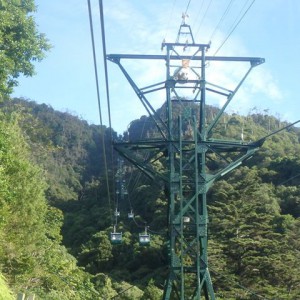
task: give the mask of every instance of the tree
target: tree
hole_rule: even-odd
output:
[[[249,290],[268,297],[278,297],[282,299],[296,299],[289,296],[297,291],[299,283],[298,267],[299,263],[298,251],[299,243],[293,241],[299,229],[291,216],[281,215],[278,199],[273,185],[261,182],[256,169],[250,169],[246,167],[242,167],[235,172],[227,182],[221,181],[216,184],[211,195],[211,235],[214,240],[214,245],[222,250],[222,259],[225,264],[217,288],[225,298],[234,297],[238,299],[253,299],[246,295]],[[211,265],[221,264],[212,257]],[[288,269],[287,264],[292,267]],[[226,291],[230,286],[230,291]]]
[[[37,27],[34,18],[32,14],[35,10],[34,0],[28,0],[24,1],[18,0],[13,1],[9,0],[1,0],[0,3],[0,65],[0,100],[2,100],[4,96],[12,92],[13,87],[17,85],[17,79],[21,73],[26,76],[32,76],[34,73],[34,61],[40,61],[44,56],[45,51],[49,50],[50,46],[45,36],[37,31]]]
[[[1,274],[0,275],[0,300],[14,300],[15,298],[12,294],[12,293],[9,289],[5,280]]]
[[[112,246],[108,238],[108,234],[105,232],[99,232],[94,234],[90,240],[86,244],[82,246],[82,250],[79,255],[79,261],[81,264],[86,266],[87,270],[91,273],[99,273],[99,271],[108,271],[111,266],[110,259],[113,257],[112,252]]]
[[[91,275],[78,268],[76,264],[76,259],[69,254],[64,246],[60,245],[62,238],[59,231],[62,225],[62,215],[61,211],[48,205],[45,196],[46,183],[43,179],[43,171],[33,164],[29,157],[29,148],[22,136],[17,122],[18,118],[13,116],[7,118],[1,113],[0,132],[0,185],[0,267],[10,286],[16,291],[30,291],[44,299],[54,300],[59,299],[63,300],[72,299],[95,299],[99,293],[95,290],[91,281]]]
[[[148,284],[145,290],[142,298],[140,299],[145,300],[159,300],[161,299],[163,294],[162,290],[159,289],[155,286],[154,281],[155,280],[151,279]]]

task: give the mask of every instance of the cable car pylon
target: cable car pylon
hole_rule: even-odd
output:
[[[169,238],[168,242],[169,266],[169,274],[165,284],[163,300],[208,299],[214,300],[215,296],[208,261],[208,225],[207,192],[214,182],[237,167],[254,154],[263,145],[264,139],[256,142],[236,141],[212,138],[213,132],[225,110],[253,68],[263,63],[265,59],[254,57],[230,57],[206,56],[211,44],[195,44],[191,29],[184,17],[175,43],[162,42],[162,47],[166,53],[162,55],[122,54],[113,54],[107,55],[107,59],[117,64],[146,110],[157,129],[155,136],[132,141],[120,142],[115,142],[114,147],[118,152],[122,156],[151,178],[164,183],[168,205],[168,226]],[[125,60],[160,60],[166,69],[166,79],[155,83],[155,79],[147,87],[139,87],[121,62]],[[207,79],[206,68],[209,61],[240,63],[249,64],[249,68],[234,89],[229,89]],[[224,104],[213,118],[209,119],[206,113],[206,98],[208,93],[225,97]],[[156,111],[151,103],[150,95],[161,91],[165,89],[165,114]],[[167,163],[165,171],[157,171],[153,165],[160,157],[165,157]],[[207,161],[213,159],[220,166],[213,171],[209,170]],[[188,109],[189,105],[193,105],[196,109]],[[184,41],[180,39],[183,33]]]

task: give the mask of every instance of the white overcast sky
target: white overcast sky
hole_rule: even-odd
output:
[[[245,114],[255,107],[260,111],[268,110],[272,114],[290,122],[300,119],[300,101],[298,92],[300,65],[298,57],[300,50],[300,0],[256,0],[244,18],[217,54],[223,56],[247,56],[262,57],[266,59],[266,63],[255,68],[227,110]],[[90,123],[99,124],[99,119],[89,24],[87,0],[36,0],[37,10],[35,17],[40,31],[46,34],[53,47],[44,60],[36,65],[36,75],[31,78],[20,78],[20,83],[12,96],[21,97],[50,105],[54,108],[63,111],[68,111],[86,120]],[[167,42],[174,42],[180,25],[182,12],[186,10],[189,0],[103,0],[104,10],[107,53],[161,54],[161,42],[165,38]],[[192,28],[197,43],[207,43],[211,40],[211,48],[207,55],[213,55],[241,14],[253,0],[191,0],[188,9],[189,18],[187,22]],[[112,127],[121,134],[130,122],[146,113],[121,72],[114,63],[108,62],[109,80],[111,103]],[[164,78],[164,69],[155,62],[145,65],[134,62],[125,65],[135,81],[142,86],[154,83]],[[101,91],[101,102],[104,125],[108,125],[106,99],[104,87],[103,61],[99,25],[98,0],[91,0],[94,20]],[[228,86],[241,77],[242,69],[238,66],[212,64],[207,71],[212,73],[213,83]],[[230,2],[231,7],[212,37],[214,31]],[[161,94],[154,102],[155,109],[162,104]],[[219,105],[218,100],[213,98],[207,99],[209,104]]]

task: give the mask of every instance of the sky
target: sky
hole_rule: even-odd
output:
[[[274,115],[283,121],[294,122],[300,119],[300,101],[298,93],[300,65],[298,57],[300,50],[300,1],[290,0],[194,0],[103,0],[107,54],[165,54],[161,50],[161,44],[164,39],[168,42],[175,42],[182,19],[182,13],[187,11],[188,17],[185,22],[191,26],[196,43],[212,43],[207,55],[213,55],[226,39],[216,56],[245,56],[266,58],[265,64],[255,67],[228,107],[227,112],[236,112],[246,115],[252,112],[259,112]],[[43,61],[36,64],[36,75],[30,78],[19,77],[19,86],[14,89],[13,97],[20,97],[49,105],[58,110],[76,115],[92,124],[100,124],[93,60],[87,0],[36,0],[37,10],[35,17],[39,32],[45,33],[53,47]],[[111,113],[111,125],[119,134],[126,130],[131,121],[147,114],[124,76],[116,65],[108,61],[109,92]],[[142,62],[138,61],[126,61],[125,67],[140,88],[164,80],[165,70],[163,61]],[[91,0],[93,16],[100,89],[101,115],[103,124],[108,125],[107,97],[105,86],[98,0]],[[210,82],[231,89],[235,87],[245,72],[245,66],[238,64],[224,64],[211,63],[206,67]],[[161,106],[165,98],[160,92],[151,100],[155,109]],[[207,103],[218,106],[222,105],[225,100],[212,96],[207,96]],[[252,2],[252,6],[235,29],[229,34]]]

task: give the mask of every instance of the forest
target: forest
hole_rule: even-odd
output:
[[[168,272],[168,228],[167,224],[168,204],[165,188],[161,183],[144,175],[126,160],[122,160],[112,148],[112,141],[125,140],[134,140],[157,136],[156,130],[147,115],[132,121],[128,131],[121,134],[116,133],[113,128],[91,124],[70,113],[57,111],[50,106],[27,99],[12,98],[11,94],[18,81],[19,75],[32,76],[35,72],[34,63],[43,59],[51,46],[45,36],[38,32],[33,16],[36,9],[33,0],[19,1],[0,0],[0,61],[1,65],[0,76],[0,300],[15,300],[18,293],[24,293],[28,297],[34,295],[36,300],[73,300],[118,299],[157,300],[162,298],[164,285]],[[208,229],[209,265],[217,299],[238,299],[242,300],[263,299],[300,299],[300,145],[300,128],[293,126],[268,138],[252,158],[216,182],[208,192],[209,225]],[[214,137],[250,141],[254,141],[289,124],[267,113],[253,109],[247,116],[231,113],[225,113],[215,130]],[[123,235],[122,243],[115,245],[110,240],[116,207],[119,211],[118,229]],[[140,246],[138,239],[139,233],[144,231],[146,225],[151,235],[150,246]],[[163,154],[153,165],[157,173],[166,172],[166,163]],[[208,120],[218,113],[218,108],[207,105],[206,109]],[[186,111],[197,111],[197,105],[187,104]],[[157,112],[162,115],[165,110],[164,104]],[[189,134],[189,124],[185,123],[185,134]],[[211,162],[208,166],[212,171],[216,166]],[[123,195],[116,204],[118,193]],[[134,211],[134,218],[127,215]],[[179,114],[179,108],[173,112]]]
[[[167,230],[167,201],[163,187],[143,175],[129,163],[124,161],[120,170],[117,153],[111,158],[110,129],[103,126],[90,125],[76,116],[56,111],[49,106],[22,99],[10,99],[1,104],[1,188],[1,270],[5,284],[9,286],[12,293],[20,292],[36,294],[37,299],[161,299],[168,269]],[[299,146],[300,130],[296,126],[271,137],[251,160],[214,184],[208,195],[209,217],[209,259],[216,296],[221,299],[299,299],[300,281],[300,243],[299,234],[300,201]],[[248,122],[243,132],[254,138],[287,125],[274,117],[257,112],[245,117],[235,114],[226,116],[216,133],[233,137],[239,136],[241,124]],[[121,170],[127,193],[119,204],[120,215],[118,227],[123,233],[123,244],[113,245],[108,237],[112,230],[116,191],[113,187]],[[153,131],[147,116],[134,121],[124,136],[139,137]],[[138,242],[138,234],[143,231],[145,222],[151,231],[151,244],[147,247],[141,247]],[[115,161],[108,168],[109,191],[106,182],[107,177],[103,162],[103,140],[109,161]],[[133,209],[135,219],[128,219],[127,215]],[[208,112],[214,113],[217,108],[207,107]],[[113,131],[114,139],[121,138]],[[160,163],[155,167],[163,168]]]

